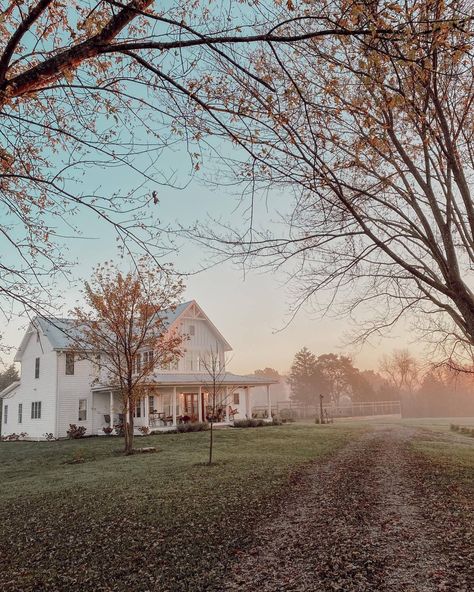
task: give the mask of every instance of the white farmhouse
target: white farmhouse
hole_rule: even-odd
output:
[[[86,427],[86,435],[103,435],[106,430],[118,425],[124,420],[120,394],[106,384],[101,384],[98,366],[75,355],[69,344],[67,332],[72,326],[72,320],[55,318],[49,320],[38,318],[31,322],[15,357],[15,361],[21,363],[21,378],[0,393],[2,408],[2,435],[26,432],[29,439],[42,439],[51,434],[56,438],[66,437],[70,423]],[[251,417],[251,388],[265,385],[267,394],[266,417],[271,417],[270,385],[275,383],[273,379],[256,376],[239,376],[225,371],[225,354],[232,348],[194,300],[179,305],[176,310],[167,312],[166,319],[168,330],[178,329],[189,336],[179,361],[165,368],[157,368],[149,380],[148,395],[138,402],[134,413],[136,427],[147,426],[152,430],[170,429],[181,421],[205,421],[209,416],[209,403],[210,377],[203,364],[210,351],[219,352],[222,372],[219,378],[219,423],[229,424],[236,418]]]

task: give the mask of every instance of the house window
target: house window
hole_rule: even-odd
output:
[[[41,401],[39,402],[32,402],[31,405],[31,419],[40,419],[41,417]]]
[[[4,405],[4,424],[7,424],[8,420],[8,405]]]
[[[141,399],[136,402],[136,403],[134,415],[135,418],[141,418],[142,416],[142,401]]]
[[[74,375],[74,363],[75,365],[74,353],[72,353],[68,352],[67,354],[66,352],[65,374],[68,375]]]
[[[234,392],[233,395],[233,404],[238,405],[240,404],[240,393],[238,392]]]
[[[21,424],[22,422],[22,415],[23,415],[22,411],[23,411],[22,407],[23,407],[22,403],[19,403],[18,406],[18,423]]]
[[[155,410],[155,399],[154,395],[149,395],[149,413],[153,413]]]
[[[195,334],[195,327],[194,325],[190,325],[189,328],[189,334],[190,336],[194,336]]]
[[[143,353],[143,360],[144,368],[145,366],[148,370],[153,369],[153,365],[154,353],[153,351],[147,351]]]
[[[132,365],[132,373],[135,374],[139,374],[141,371],[141,354],[137,353],[133,360]]]
[[[87,419],[87,399],[81,399],[79,400],[78,419],[80,421],[86,421]]]
[[[201,356],[199,356],[198,361],[198,367],[200,371],[207,371],[212,369],[211,367],[212,365],[208,355],[204,354]]]
[[[35,360],[35,379],[38,379],[40,374],[40,359],[38,356]]]
[[[187,352],[185,356],[186,369],[187,371],[191,371],[195,369],[194,366],[194,356],[193,352]]]

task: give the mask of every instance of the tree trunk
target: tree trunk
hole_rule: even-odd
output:
[[[133,450],[134,426],[134,422],[133,413],[134,409],[129,397],[127,407],[125,414],[124,413],[125,419],[124,433],[125,437],[125,446],[124,450],[125,454],[132,454]]]
[[[211,419],[210,426],[210,432],[209,451],[209,459],[208,464],[210,465],[212,464],[213,452],[213,422]]]

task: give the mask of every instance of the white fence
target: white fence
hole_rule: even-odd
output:
[[[368,402],[355,402],[338,406],[323,404],[324,415],[332,418],[365,417],[387,415],[401,415],[401,406],[400,401],[372,401]],[[272,413],[282,418],[303,419],[313,419],[320,414],[320,410],[319,406],[311,405],[305,405],[301,403],[292,401],[280,401],[272,404]],[[267,410],[267,406],[254,406],[251,413],[255,416],[263,416]]]

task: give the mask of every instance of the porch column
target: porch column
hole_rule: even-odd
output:
[[[113,411],[114,407],[114,397],[113,392],[111,389],[109,396],[109,408],[110,420],[110,424],[109,424],[112,429],[114,429]]]
[[[203,421],[202,404],[202,388],[203,387],[199,386],[198,391],[198,421],[201,422]]]
[[[228,394],[229,388],[227,385],[225,388],[225,422],[228,423],[229,423],[229,402],[228,398],[229,396]]]
[[[270,385],[266,385],[267,395],[267,400],[268,418],[271,419],[272,417],[272,413],[271,415],[272,410],[271,403],[270,389]]]
[[[172,413],[173,421],[172,425],[175,426],[177,425],[176,408],[176,400],[177,398],[176,387],[173,388],[172,403]]]
[[[145,395],[144,402],[144,408],[145,422],[145,426],[149,427],[149,399],[148,395]]]
[[[246,387],[245,390],[245,414],[247,419],[251,418],[250,399],[250,387]]]

